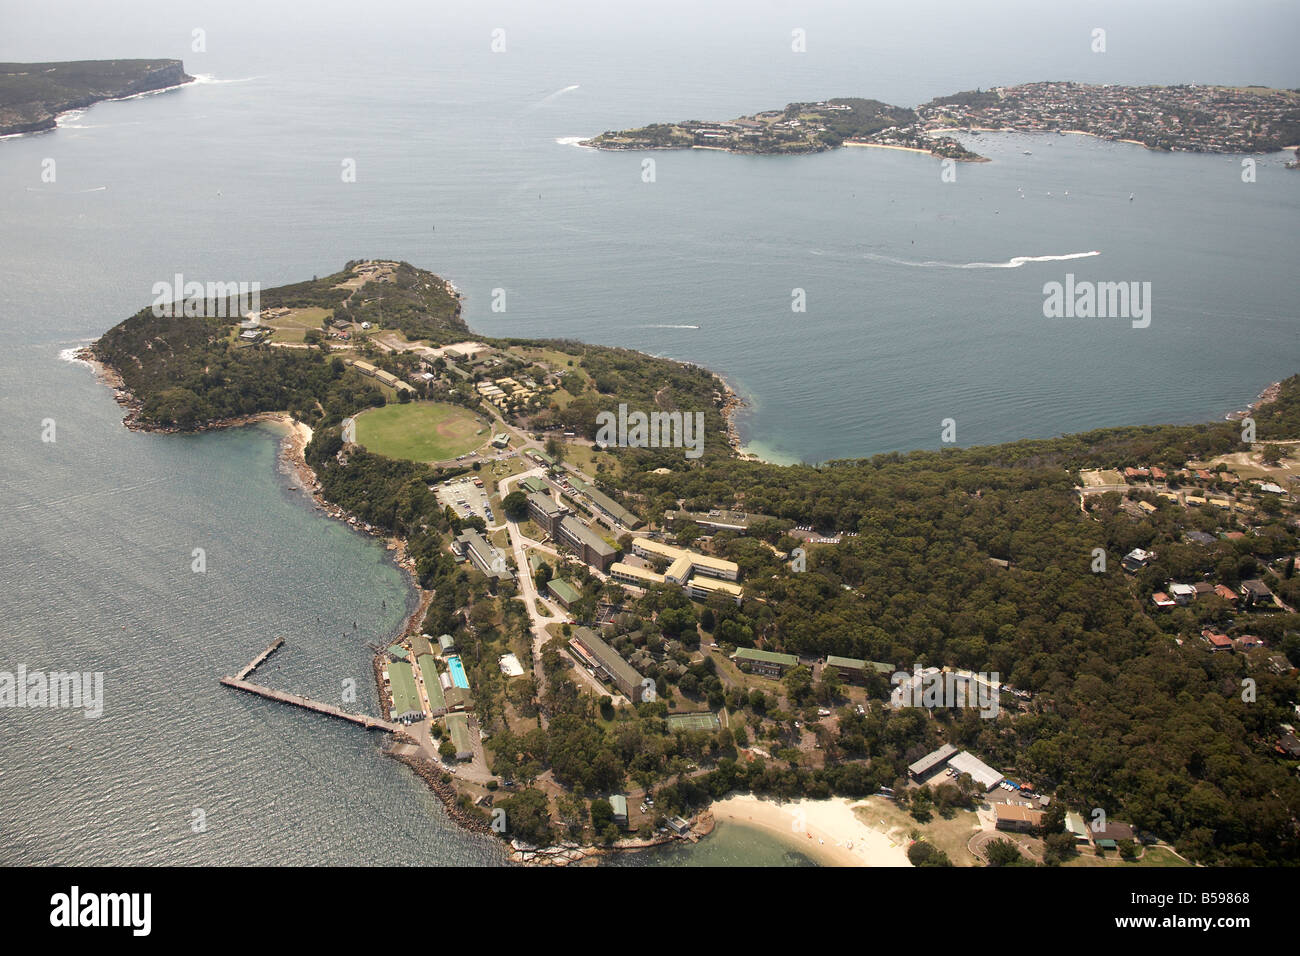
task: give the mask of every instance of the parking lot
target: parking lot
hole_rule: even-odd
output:
[[[483,480],[475,477],[465,476],[432,487],[440,506],[450,507],[461,517],[479,516],[483,518],[490,527],[499,523],[499,519],[491,507],[486,489],[475,483]]]

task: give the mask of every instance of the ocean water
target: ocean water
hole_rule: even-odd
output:
[[[380,545],[316,514],[277,468],[274,432],[263,428],[184,438],[129,434],[108,391],[61,356],[150,302],[159,280],[294,282],[366,256],[400,257],[449,277],[465,294],[465,319],[483,334],[570,337],[694,361],[719,371],[748,398],[741,429],[750,448],[776,461],[812,461],[939,445],[941,419],[954,417],[961,445],[1042,436],[1104,425],[1217,418],[1300,366],[1295,261],[1300,180],[1279,155],[1258,157],[1257,182],[1242,183],[1239,157],[1158,154],[1080,136],[983,135],[967,142],[994,162],[960,166],[947,184],[935,159],[895,150],[847,149],[805,158],[743,157],[704,151],[656,154],[654,182],[642,181],[642,156],[577,149],[571,138],[657,120],[731,117],[795,100],[861,94],[908,106],[954,90],[1041,79],[1142,83],[1216,82],[1300,87],[1289,43],[1300,15],[1285,2],[1235,5],[1230,18],[1212,4],[1095,4],[1086,15],[1012,2],[961,11],[925,2],[887,11],[816,3],[793,15],[773,5],[668,3],[636,8],[375,4],[360,18],[354,5],[326,1],[305,13],[243,2],[214,6],[156,1],[117,10],[84,1],[5,11],[0,60],[178,55],[201,83],[72,114],[54,133],[0,140],[0,444],[3,665],[105,671],[104,717],[45,711],[0,712],[0,862],[500,862],[498,849],[451,826],[427,790],[361,731],[234,695],[214,683],[279,635],[288,641],[265,672],[274,684],[324,698],[350,677],[374,707],[367,646],[393,634],[411,597]],[[1154,314],[1146,330],[1119,319],[1044,319],[1044,282],[1077,279],[1151,282]],[[1109,29],[1109,53],[1089,53],[1090,29]],[[789,51],[793,28],[807,30],[808,53]],[[207,573],[189,571],[195,547],[207,550]],[[506,289],[506,312],[488,308],[495,288]],[[807,312],[791,312],[792,290],[805,290]],[[505,30],[506,53],[489,51],[495,28]],[[40,441],[45,419],[55,420],[57,442]],[[206,832],[191,832],[194,809],[206,812]]]

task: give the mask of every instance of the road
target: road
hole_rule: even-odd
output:
[[[542,647],[550,638],[545,625],[561,620],[540,602],[535,582],[529,568],[525,546],[525,539],[516,520],[506,516],[506,524],[518,574],[519,596],[523,601],[529,617],[532,636],[532,650],[534,673],[539,698],[545,691],[545,678],[541,658]],[[515,475],[506,477],[499,483],[498,493],[503,502],[516,483],[530,477],[540,476],[544,470],[540,466]],[[541,715],[542,725],[546,725],[545,715]]]

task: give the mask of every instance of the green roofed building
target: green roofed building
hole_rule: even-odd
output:
[[[446,706],[448,711],[465,710],[471,700],[469,690],[452,685],[443,688]]]
[[[389,656],[395,660],[405,661],[409,659],[408,651],[401,644],[393,644],[388,650]]]
[[[548,583],[548,591],[566,610],[582,598],[582,593],[565,580],[552,578]]]
[[[891,674],[894,670],[894,665],[831,655],[826,658],[825,667],[834,670],[841,679],[857,684],[865,683],[867,674],[873,671],[882,674]]]
[[[439,716],[447,710],[446,702],[435,659],[431,654],[423,654],[416,659],[422,677],[430,708],[430,716]]]
[[[591,486],[587,486],[582,490],[598,512],[621,525],[630,529],[638,527],[641,523],[637,516],[607,495]]]
[[[446,723],[450,738],[456,749],[455,759],[461,761],[473,759],[473,750],[467,715],[458,713],[447,716]]]
[[[520,485],[523,490],[528,493],[548,493],[548,487],[545,481],[541,478],[537,476],[530,476],[521,481]]]
[[[782,676],[785,671],[798,665],[798,658],[794,655],[780,653],[751,648],[739,648],[731,658],[738,663],[748,664],[753,673],[765,676],[778,678]]]
[[[391,714],[393,720],[402,721],[418,720],[424,716],[420,702],[411,665],[404,661],[392,661],[388,666],[392,701]]]
[[[643,677],[591,629],[578,626],[569,642],[569,647],[578,661],[589,668],[600,680],[611,680],[633,704],[641,702],[643,689]]]
[[[613,812],[612,817],[614,824],[621,828],[626,828],[628,824],[627,800],[625,795],[619,794],[615,794],[609,797],[609,802]]]

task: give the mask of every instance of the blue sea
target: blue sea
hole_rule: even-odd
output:
[[[573,338],[693,361],[720,372],[748,401],[740,422],[747,449],[779,463],[939,447],[942,420],[954,418],[959,445],[1048,436],[1106,425],[1217,419],[1300,367],[1296,312],[1300,177],[1279,154],[1258,156],[1255,182],[1243,182],[1241,157],[1158,153],[1084,136],[978,135],[964,141],[993,162],[961,165],[947,183],[936,159],[907,152],[852,147],[809,157],[745,157],[706,151],[656,153],[653,182],[643,181],[642,155],[577,148],[575,139],[659,120],[727,118],[795,101],[856,94],[908,106],[957,90],[1039,80],[1300,86],[1293,46],[1300,15],[1293,3],[1101,3],[1077,13],[1035,3],[782,6],[768,3],[601,5],[329,3],[286,9],[258,3],[75,2],[5,8],[0,61],[180,56],[197,84],[72,113],[51,133],[0,140],[0,420],[2,668],[104,671],[105,716],[38,710],[0,712],[0,863],[501,863],[499,847],[450,825],[435,797],[361,730],[229,693],[215,682],[281,635],[287,640],[261,678],[318,697],[352,678],[374,708],[369,647],[392,637],[412,597],[382,546],[317,513],[277,462],[278,433],[266,426],[184,438],[126,432],[110,392],[65,355],[153,300],[153,283],[186,279],[281,284],[335,271],[351,258],[397,257],[450,278],[465,295],[465,320],[482,334]],[[1152,320],[1044,318],[1043,286],[1075,280],[1151,282]],[[639,862],[796,863],[758,833],[720,833],[695,849],[640,857]],[[1090,52],[1091,29],[1108,29],[1108,53]],[[492,289],[506,289],[506,312],[491,311]],[[794,29],[806,33],[807,53],[790,50]],[[194,549],[204,548],[206,572],[191,571]]]

